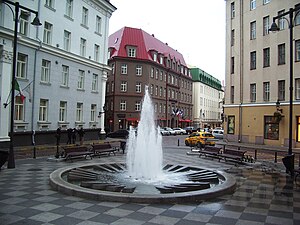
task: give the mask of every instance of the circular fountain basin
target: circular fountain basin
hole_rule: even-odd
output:
[[[151,181],[136,179],[132,179],[128,176],[125,164],[119,163],[91,163],[80,166],[70,166],[58,169],[50,174],[50,184],[54,190],[70,195],[102,201],[132,202],[141,203],[171,203],[194,202],[217,197],[233,192],[236,186],[236,181],[234,177],[222,171],[213,171],[206,168],[201,168],[194,166],[168,164],[163,167],[163,171],[166,176],[156,180]]]

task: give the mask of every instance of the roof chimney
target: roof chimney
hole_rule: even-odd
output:
[[[164,43],[167,45],[168,47],[168,43]]]
[[[155,37],[153,33],[152,36],[153,37]]]

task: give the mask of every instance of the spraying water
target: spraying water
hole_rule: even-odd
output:
[[[145,89],[145,94],[142,105],[141,118],[137,130],[137,136],[132,127],[130,129],[128,142],[126,147],[127,149],[127,167],[129,175],[130,176],[135,179],[146,180],[151,180],[151,181],[159,179],[163,176],[162,167],[162,137],[159,130],[154,121],[154,110],[151,98],[148,91],[147,85]]]

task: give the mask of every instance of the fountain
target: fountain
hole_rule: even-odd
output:
[[[179,165],[167,164],[163,166],[162,139],[159,128],[155,125],[153,104],[147,88],[143,100],[140,122],[136,131],[130,128],[129,136],[126,146],[126,163],[93,163],[71,166],[59,169],[50,174],[50,184],[54,189],[64,193],[99,200],[128,202],[151,203],[169,203],[195,201],[216,197],[231,192],[235,189],[236,182],[234,178],[230,175],[220,171],[212,171],[208,169],[185,165]]]

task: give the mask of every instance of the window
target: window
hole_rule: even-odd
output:
[[[98,62],[99,62],[100,56],[100,46],[96,44],[94,46],[94,60]]]
[[[155,79],[158,80],[159,70],[157,69],[156,68]]]
[[[45,0],[45,6],[52,8],[54,8],[54,0]]]
[[[300,61],[300,40],[296,40],[295,43],[295,61]]]
[[[269,30],[270,26],[269,21],[269,16],[267,16],[263,18],[263,36],[267,35],[268,33],[269,35]]]
[[[136,49],[132,47],[129,47],[128,50],[128,57],[136,57]]]
[[[24,102],[21,97],[22,96],[16,96],[15,99],[15,115],[14,120],[20,121],[24,121]]]
[[[85,72],[81,70],[79,70],[78,79],[77,88],[80,89],[84,89],[84,82],[85,76]]]
[[[263,0],[263,3],[264,5],[270,3],[271,0]]]
[[[264,119],[264,139],[277,140],[279,140],[279,122],[273,117],[275,116],[265,116]]]
[[[121,67],[121,74],[127,74],[127,64],[122,64]]]
[[[235,30],[233,30],[235,29],[231,30],[231,46],[234,46],[235,38]]]
[[[111,85],[111,91],[113,94],[114,90],[114,82],[112,80]]]
[[[281,18],[279,18],[278,22],[278,26],[279,30],[281,30],[285,29],[285,20],[282,16]],[[285,11],[286,10],[282,10],[278,12],[278,15],[280,15],[284,13]]]
[[[66,10],[65,15],[71,18],[72,18],[73,14],[73,0],[66,0]]]
[[[92,79],[92,91],[98,91],[98,75],[97,74],[93,74]]]
[[[69,67],[64,65],[62,65],[62,81],[61,85],[67,87],[68,87],[69,75]]]
[[[122,111],[126,111],[126,100],[121,100],[120,103],[120,110]]]
[[[268,82],[264,82],[263,85],[263,101],[264,101],[268,102],[270,99],[270,83]]]
[[[233,1],[231,4],[231,19],[235,18],[235,4]]]
[[[296,100],[300,100],[300,78],[296,78],[298,79],[295,79],[295,98]]]
[[[21,12],[21,13],[19,21],[19,32],[24,35],[26,36],[28,35],[29,19],[29,13],[22,11]]]
[[[88,9],[84,7],[82,9],[82,25],[86,26],[87,28],[88,24]]]
[[[96,112],[97,108],[96,104],[91,104],[91,109],[90,120],[91,122],[95,122],[96,120]]]
[[[67,120],[67,102],[63,101],[60,101],[59,116],[59,122],[66,122]]]
[[[250,70],[252,70],[256,69],[256,51],[254,51],[250,53]]]
[[[43,58],[42,62],[41,75],[41,82],[48,83],[50,82],[50,76],[51,62],[47,60],[44,60]]]
[[[64,50],[69,51],[70,51],[71,39],[71,33],[65,30],[64,33]]]
[[[84,57],[85,57],[86,53],[86,40],[82,38],[80,40],[80,55]]]
[[[120,91],[122,92],[126,92],[127,90],[127,81],[121,81],[121,86]]]
[[[228,116],[227,132],[229,134],[234,134],[235,132],[235,116]]]
[[[159,94],[160,97],[162,97],[163,89],[164,88],[160,87]]]
[[[298,9],[297,12],[295,12],[294,24],[297,25],[299,25],[300,23],[300,14]],[[300,5],[300,4],[296,4],[295,7],[299,7]]]
[[[137,93],[141,93],[141,89],[142,87],[141,82],[137,82],[136,85],[136,91]]]
[[[250,101],[252,102],[256,102],[256,84],[250,84]]]
[[[285,44],[282,44],[278,45],[278,65],[286,64],[285,63]]]
[[[48,100],[44,99],[40,99],[39,114],[39,121],[41,121],[46,122],[48,118],[47,119],[48,113]]]
[[[278,83],[278,100],[280,101],[284,101],[285,99],[285,80],[279,80]]]
[[[250,40],[252,40],[256,39],[256,21],[252,22],[250,24]]]
[[[101,34],[102,20],[103,19],[99,16],[96,16],[96,30],[95,28],[96,32],[96,33]]]
[[[252,10],[256,9],[256,0],[250,0],[250,10]]]
[[[231,57],[231,72],[230,70],[231,74],[234,74],[234,57]]]
[[[18,53],[17,64],[17,72],[16,77],[19,78],[26,78],[26,74],[27,60],[28,56],[21,53]]]
[[[155,61],[156,63],[157,59],[157,53],[154,53],[153,56],[153,61]]]
[[[163,71],[160,71],[160,81],[164,80],[163,79]]]
[[[44,29],[43,42],[47,44],[51,44],[52,42],[52,24],[51,24],[47,22],[45,22],[44,25]]]
[[[297,116],[296,123],[297,123],[296,126],[297,133],[296,140],[298,142],[300,142],[300,116]]]
[[[76,122],[82,122],[83,120],[83,103],[77,103],[76,112]]]
[[[230,102],[233,103],[234,103],[234,86],[231,86],[230,93]]]
[[[142,74],[142,65],[136,65],[136,74],[137,76],[141,76]]]
[[[270,65],[270,48],[267,48],[263,49],[263,67],[269,67]]]
[[[137,101],[135,103],[135,111],[141,111],[141,102]]]
[[[154,68],[153,67],[151,68],[150,77],[153,78],[154,78]]]

